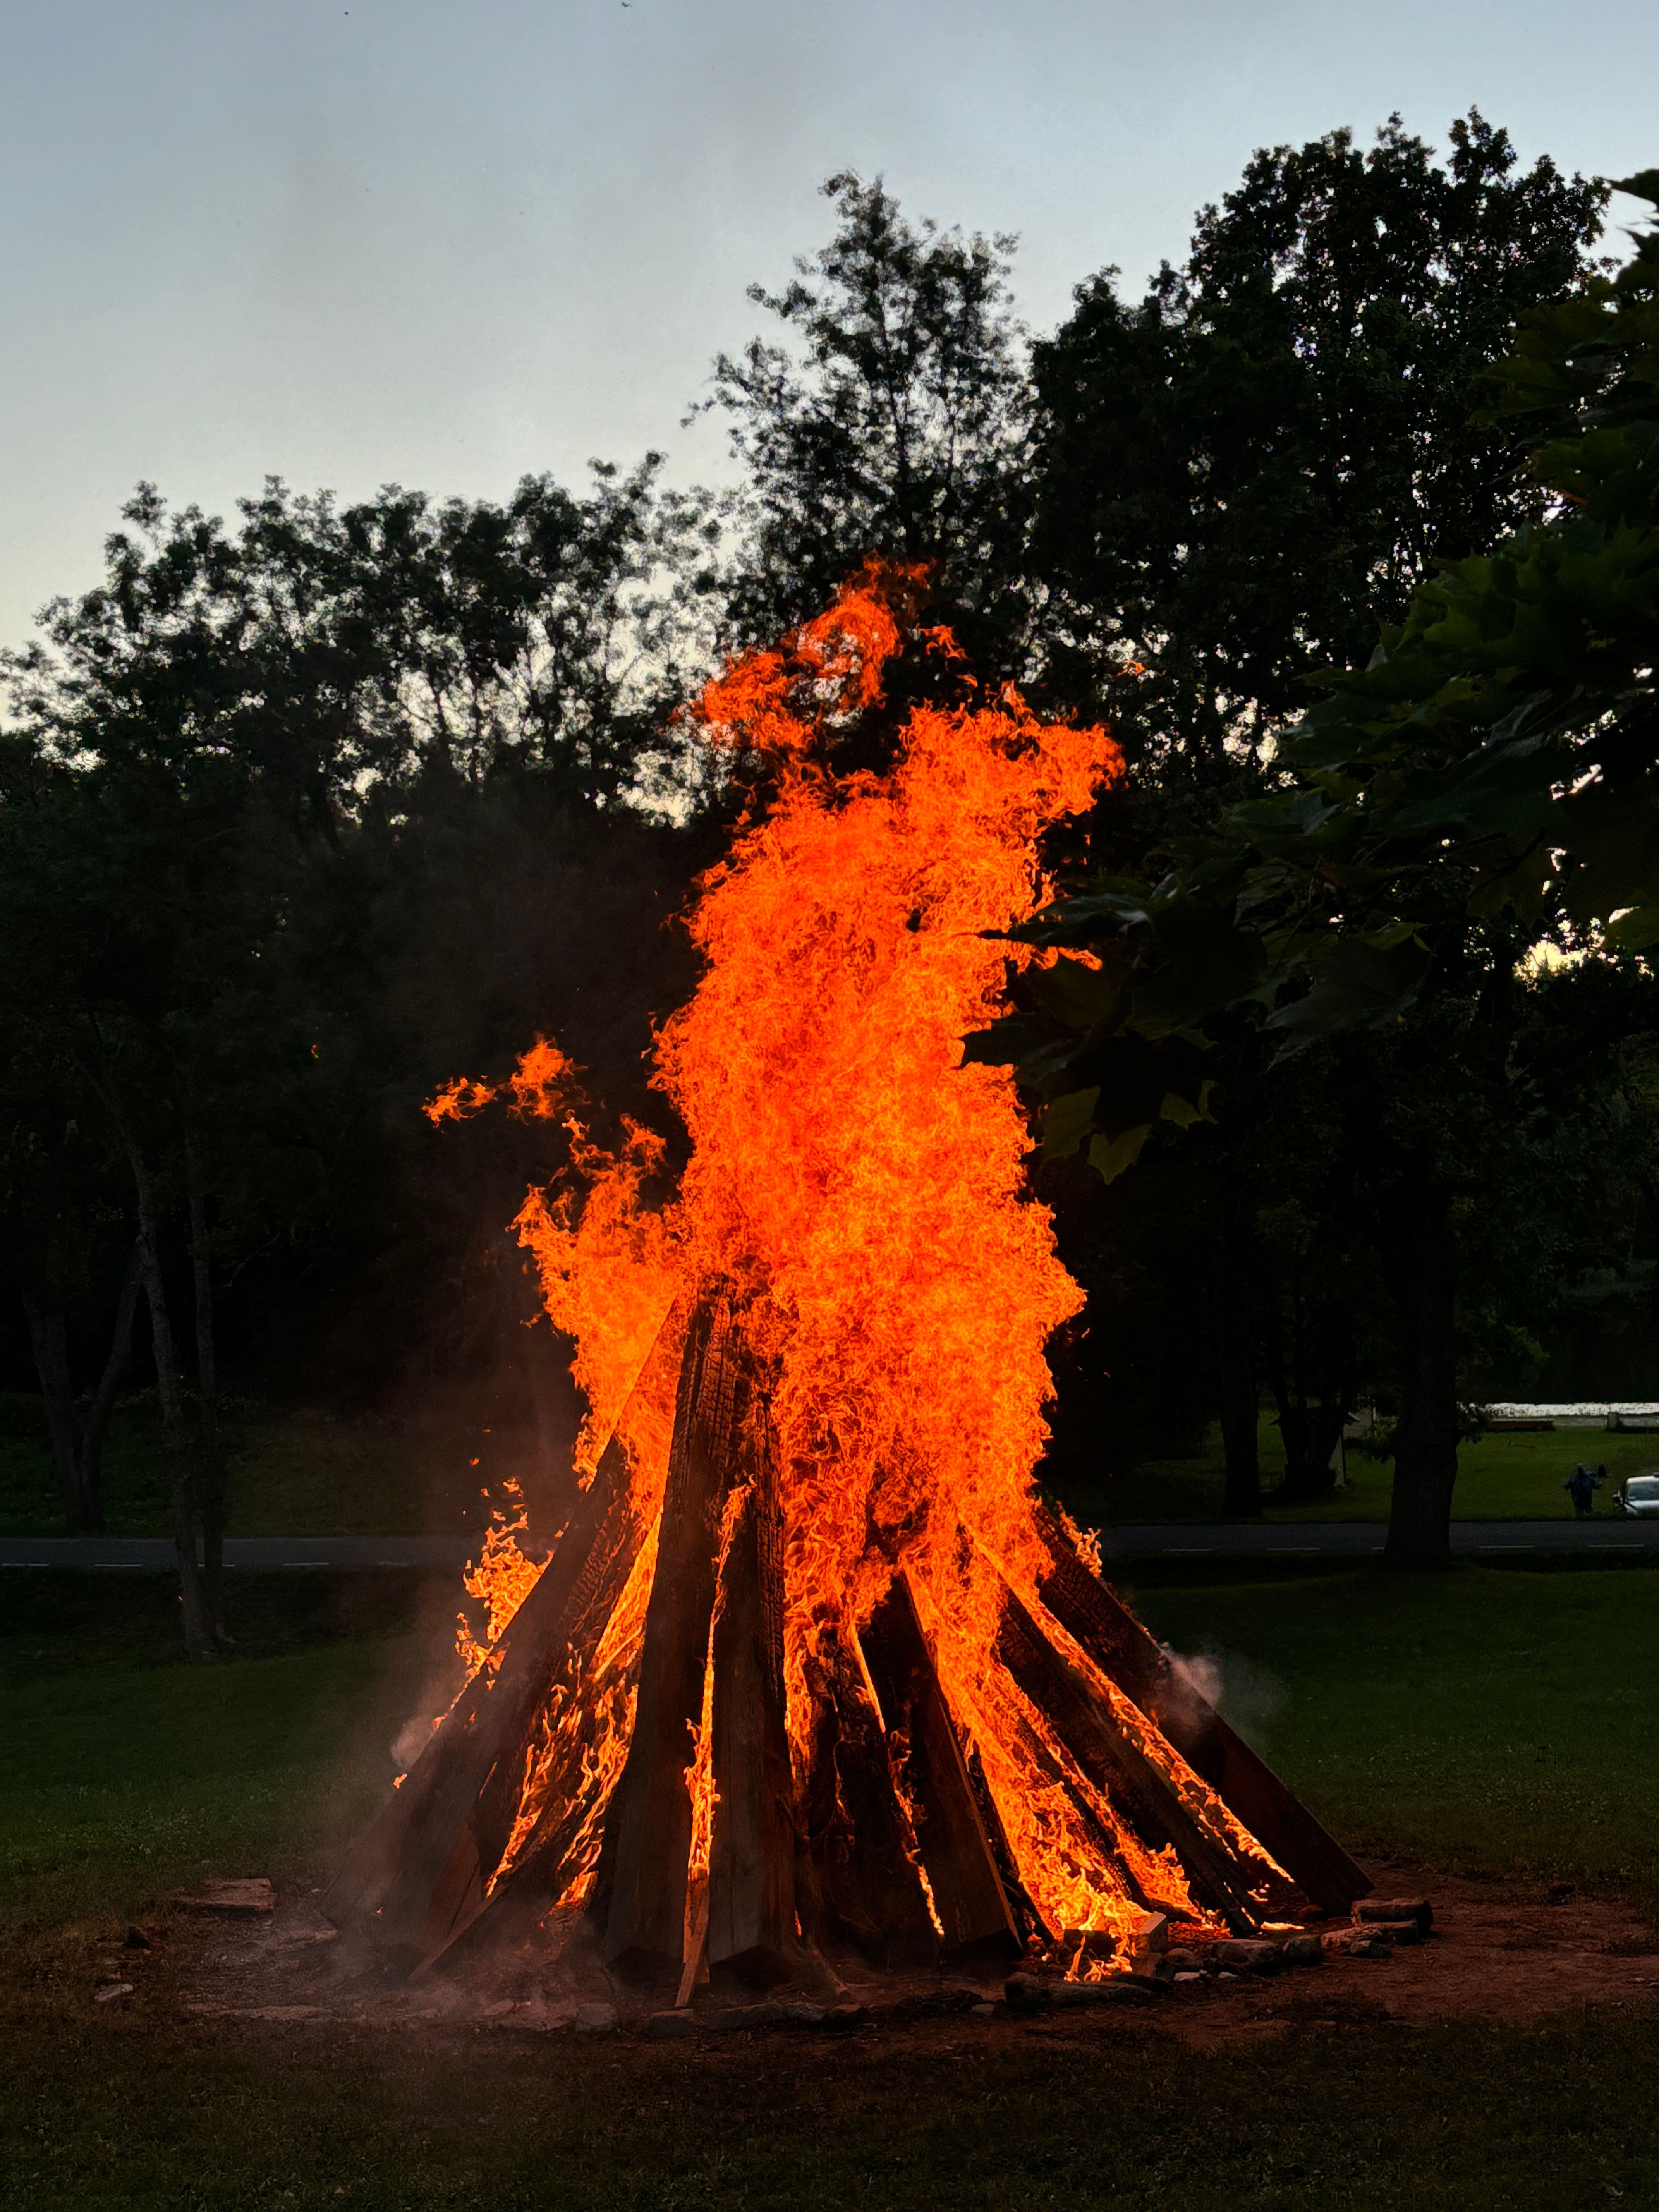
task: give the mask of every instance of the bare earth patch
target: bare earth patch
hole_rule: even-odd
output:
[[[1542,1884],[1470,1881],[1395,1862],[1382,1878],[1382,1894],[1425,1894],[1434,1903],[1435,1934],[1381,1959],[1328,1955],[1323,1964],[1229,1982],[1170,1986],[1138,2003],[1012,2016],[1002,1999],[1002,1972],[878,1972],[850,1957],[836,1962],[842,1986],[765,1991],[698,1990],[685,2039],[709,2057],[741,2051],[754,2033],[823,2035],[838,2024],[896,2056],[908,2050],[1012,2046],[1031,2039],[1084,2045],[1103,2037],[1163,2031],[1200,2050],[1220,2050],[1301,2029],[1339,2034],[1385,2023],[1422,2027],[1468,2018],[1515,2026],[1580,2008],[1649,2005],[1659,1984],[1659,1936],[1620,1902],[1571,1896],[1552,1904]],[[621,2046],[656,2039],[650,2017],[672,2007],[673,1996],[613,1982],[579,1933],[556,1960],[521,1956],[483,1976],[409,1984],[321,1918],[313,1893],[286,1893],[258,1919],[220,1919],[163,1908],[144,1925],[154,1948],[121,1952],[142,2006],[226,2034],[272,2029],[441,2041],[455,2032],[616,2038]],[[756,2004],[782,2008],[784,2017],[744,2017]]]

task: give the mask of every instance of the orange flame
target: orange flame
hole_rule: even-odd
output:
[[[1031,957],[988,934],[1032,913],[1042,895],[1037,842],[1123,770],[1105,731],[1041,723],[1016,691],[910,712],[890,773],[835,770],[836,737],[881,698],[885,667],[910,636],[934,653],[957,654],[949,635],[915,630],[921,572],[869,568],[778,650],[746,655],[707,688],[695,712],[713,744],[769,758],[776,789],[702,883],[688,924],[707,965],[695,994],[658,1036],[658,1081],[682,1116],[693,1148],[677,1198],[653,1210],[643,1189],[662,1164],[661,1140],[631,1124],[617,1156],[596,1148],[568,1109],[574,1071],[556,1047],[539,1039],[508,1085],[515,1111],[564,1115],[575,1179],[527,1199],[516,1225],[537,1258],[553,1324],[575,1340],[574,1370],[590,1407],[578,1460],[588,1470],[616,1428],[628,1449],[641,1524],[655,1526],[672,1414],[672,1343],[649,1389],[635,1388],[671,1308],[717,1282],[742,1305],[745,1338],[768,1372],[785,1538],[785,1692],[797,1762],[810,1751],[809,1657],[824,1629],[856,1635],[902,1566],[917,1598],[949,1705],[996,1807],[1023,1884],[1050,1929],[1127,1929],[1149,1902],[1200,1919],[1173,1853],[1148,1851],[1082,1774],[995,1656],[1008,1584],[1172,1780],[1195,1818],[1271,1872],[1271,1863],[1042,1607],[1032,1474],[1046,1439],[1047,1339],[1082,1303],[1055,1251],[1051,1216],[1025,1189],[1028,1129],[1007,1070],[962,1063],[961,1039],[1001,1009],[1009,965]],[[575,1698],[605,1692],[609,1717],[585,1774],[596,1808],[624,1752],[649,1570],[605,1663],[544,1725],[550,1747],[579,1725]],[[688,1770],[703,1873],[712,1800],[705,1716]],[[453,1085],[428,1111],[473,1111],[467,1085]],[[534,1814],[536,1760],[518,1830]]]
[[[456,1650],[469,1680],[478,1671],[542,1571],[543,1560],[529,1557],[518,1540],[527,1528],[528,1517],[519,1485],[509,1479],[504,1486],[514,1516],[509,1520],[502,1508],[495,1508],[477,1563],[465,1569],[463,1583],[470,1596],[484,1601],[488,1622],[483,1642],[476,1638],[465,1614],[457,1616]]]

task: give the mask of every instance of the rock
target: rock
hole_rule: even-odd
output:
[[[161,1901],[175,1909],[242,1917],[254,1917],[275,1911],[275,1896],[270,1880],[264,1878],[206,1880],[193,1889],[167,1893]]]
[[[153,1947],[149,1940],[139,1927],[130,1924],[126,1929],[122,1948],[129,1951],[150,1950]]]
[[[572,2016],[572,2025],[577,2032],[586,2033],[604,2033],[614,2032],[619,2025],[619,2014],[615,2006],[600,2003],[589,2003],[576,2007]]]
[[[478,2017],[487,2020],[501,2019],[514,2010],[514,2000],[503,1999],[483,2007]]]
[[[994,2005],[988,2002],[981,2002],[970,2008],[973,2016],[988,2019],[994,2016]]]
[[[123,1980],[104,1984],[94,1991],[94,2002],[106,2004],[124,1999],[134,1993],[134,1985]]]
[[[1386,1900],[1370,1899],[1360,1900],[1352,1910],[1356,1923],[1413,1922],[1425,1936],[1433,1928],[1433,1910],[1431,1901],[1425,1898]]]
[[[653,2014],[646,2021],[644,2033],[651,2039],[678,2039],[694,2037],[696,2033],[696,2022],[690,2011],[665,2010]]]
[[[1325,1935],[1321,1940],[1326,1953],[1365,1959],[1385,1959],[1392,1955],[1392,1944],[1386,1929],[1380,1927],[1357,1927]]]
[[[846,2033],[854,2030],[864,2022],[867,2016],[866,2008],[860,2003],[844,2002],[828,2008],[823,2024],[833,2033]]]
[[[827,2009],[823,2005],[806,2001],[782,2002],[778,2008],[783,2014],[787,2024],[806,2027],[818,2027],[823,2025],[827,2018]]]
[[[1236,1972],[1230,1970],[1223,1969],[1217,1973],[1216,1979],[1219,1982],[1237,1982],[1241,1977]]]
[[[1175,1973],[1201,1971],[1203,1963],[1200,1954],[1192,1948],[1182,1947],[1164,1953],[1164,1964]]]
[[[1147,2002],[1158,1985],[1145,1978],[1119,1974],[1098,1982],[1061,1982],[1053,1985],[1052,2002],[1056,2008],[1073,2008],[1118,2004],[1139,2005]]]
[[[1051,1992],[1053,1984],[1034,1975],[1018,1972],[1008,1977],[1005,1984],[1004,1995],[1011,2013],[1022,2015],[1034,2013],[1048,2008],[1052,2002]]]
[[[1289,1937],[1281,1948],[1281,1961],[1286,1966],[1291,1967],[1322,1965],[1324,1959],[1324,1946],[1318,1933],[1304,1932]]]
[[[1212,1978],[1208,1974],[1200,1971],[1183,1969],[1176,1972],[1173,1977],[1174,1982],[1179,1984],[1207,1984]]]
[[[1215,1956],[1218,1965],[1241,1973],[1271,1974],[1278,1972],[1282,1963],[1279,1947],[1268,1941],[1254,1939],[1231,1939],[1217,1947]]]

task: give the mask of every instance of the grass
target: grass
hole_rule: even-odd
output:
[[[179,1661],[176,1584],[162,1574],[9,1570],[0,1580],[0,1929],[15,1937],[88,1917],[133,1916],[159,1891],[213,1873],[292,1874],[314,1855],[320,1838],[345,1832],[362,1820],[390,1775],[388,1746],[417,1698],[432,1638],[418,1635],[416,1623],[446,1600],[398,1571],[239,1574],[232,1578],[230,1623],[239,1656],[224,1664],[191,1669]]]
[[[380,2212],[1053,2212],[1085,2206],[1211,2212],[1237,2206],[1463,2212],[1659,2204],[1649,2022],[1584,2016],[1528,2030],[1413,2031],[1374,2017],[1302,2027],[1276,2045],[1204,2058],[1139,2028],[1098,2051],[1036,2042],[994,2055],[950,2033],[896,2065],[883,2042],[757,2041],[744,2047],[575,2045],[456,2029],[417,2053],[395,2039],[300,2027],[228,2044],[149,2007],[94,2014],[87,1996],[95,1944],[158,1888],[209,1872],[301,1874],[321,1842],[348,1832],[382,1785],[390,1736],[417,1704],[447,1592],[396,1574],[238,1576],[239,1657],[216,1669],[178,1664],[165,1577],[51,1572],[0,1577],[0,2207]],[[1547,1571],[1466,1566],[1440,1578],[1222,1561],[1143,1568],[1135,1596],[1152,1627],[1182,1649],[1217,1651],[1241,1717],[1288,1778],[1347,1838],[1476,1873],[1564,1877],[1659,1905],[1651,1808],[1659,1793],[1659,1717],[1648,1695],[1659,1571],[1639,1565]]]
[[[429,1447],[396,1423],[367,1415],[336,1416],[317,1411],[249,1409],[228,1424],[228,1524],[234,1535],[404,1534],[454,1524],[457,1508],[477,1494],[459,1439]],[[154,1407],[142,1397],[117,1409],[105,1448],[104,1473],[107,1526],[112,1535],[170,1535],[167,1476]],[[58,1492],[37,1401],[19,1394],[0,1394],[0,1535],[46,1535],[63,1533]]]
[[[1577,1429],[1541,1432],[1492,1432],[1461,1448],[1453,1515],[1459,1519],[1571,1519],[1572,1508],[1562,1486],[1576,1462],[1606,1462],[1610,1477],[1597,1502],[1598,1516],[1612,1516],[1612,1494],[1625,1476],[1659,1468],[1659,1437]],[[1070,1485],[1075,1512],[1102,1523],[1206,1522],[1220,1519],[1224,1474],[1218,1429],[1211,1427],[1202,1453],[1188,1459],[1146,1461],[1128,1474],[1090,1486]],[[1348,1487],[1310,1506],[1267,1505],[1269,1522],[1387,1521],[1394,1468],[1351,1448],[1347,1455]],[[1269,1492],[1283,1475],[1284,1456],[1276,1425],[1264,1414],[1259,1433],[1263,1486]]]
[[[455,1435],[428,1443],[386,1419],[252,1408],[232,1424],[228,1526],[232,1535],[404,1534],[456,1527],[477,1495],[465,1440]],[[1610,1476],[1597,1510],[1610,1514],[1612,1492],[1626,1475],[1659,1467],[1659,1437],[1580,1431],[1492,1434],[1462,1448],[1454,1511],[1460,1519],[1571,1518],[1571,1504],[1561,1486],[1576,1459],[1607,1462]],[[1189,1459],[1148,1461],[1122,1477],[1067,1485],[1067,1503],[1092,1524],[1207,1521],[1220,1518],[1224,1474],[1218,1431],[1212,1426],[1201,1453]],[[118,1411],[105,1451],[108,1532],[117,1535],[170,1535],[166,1479],[154,1411],[141,1399]],[[21,1394],[0,1394],[0,1537],[62,1534],[56,1484],[40,1424],[39,1401]],[[1387,1521],[1393,1465],[1349,1452],[1349,1487],[1310,1507],[1267,1507],[1269,1522]],[[1283,1474],[1278,1427],[1264,1415],[1259,1437],[1263,1479],[1269,1490]]]
[[[1156,1633],[1183,1652],[1207,1651],[1218,1659],[1235,1717],[1334,1831],[1366,1850],[1420,1854],[1449,1871],[1571,1880],[1589,1889],[1629,1895],[1659,1916],[1659,1718],[1651,1693],[1659,1569],[1642,1565],[1531,1571],[1466,1566],[1446,1577],[1394,1577],[1380,1571],[1283,1572],[1197,1586],[1171,1561],[1182,1583],[1165,1589],[1143,1580],[1137,1605]]]

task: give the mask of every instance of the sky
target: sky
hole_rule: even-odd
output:
[[[1659,15],[1627,0],[0,0],[0,644],[21,644],[46,599],[96,582],[102,543],[136,481],[224,514],[270,474],[352,498],[392,481],[440,495],[501,497],[527,471],[580,482],[588,459],[666,450],[676,481],[718,479],[724,455],[715,425],[680,426],[718,349],[735,349],[765,321],[744,287],[776,284],[830,234],[820,185],[837,168],[882,174],[912,216],[1019,235],[1018,304],[1039,331],[1064,319],[1073,286],[1109,262],[1134,287],[1188,240],[1194,210],[1230,189],[1253,149],[1347,125],[1365,139],[1392,110],[1436,143],[1472,103],[1509,129],[1522,154],[1613,177],[1659,163]]]

